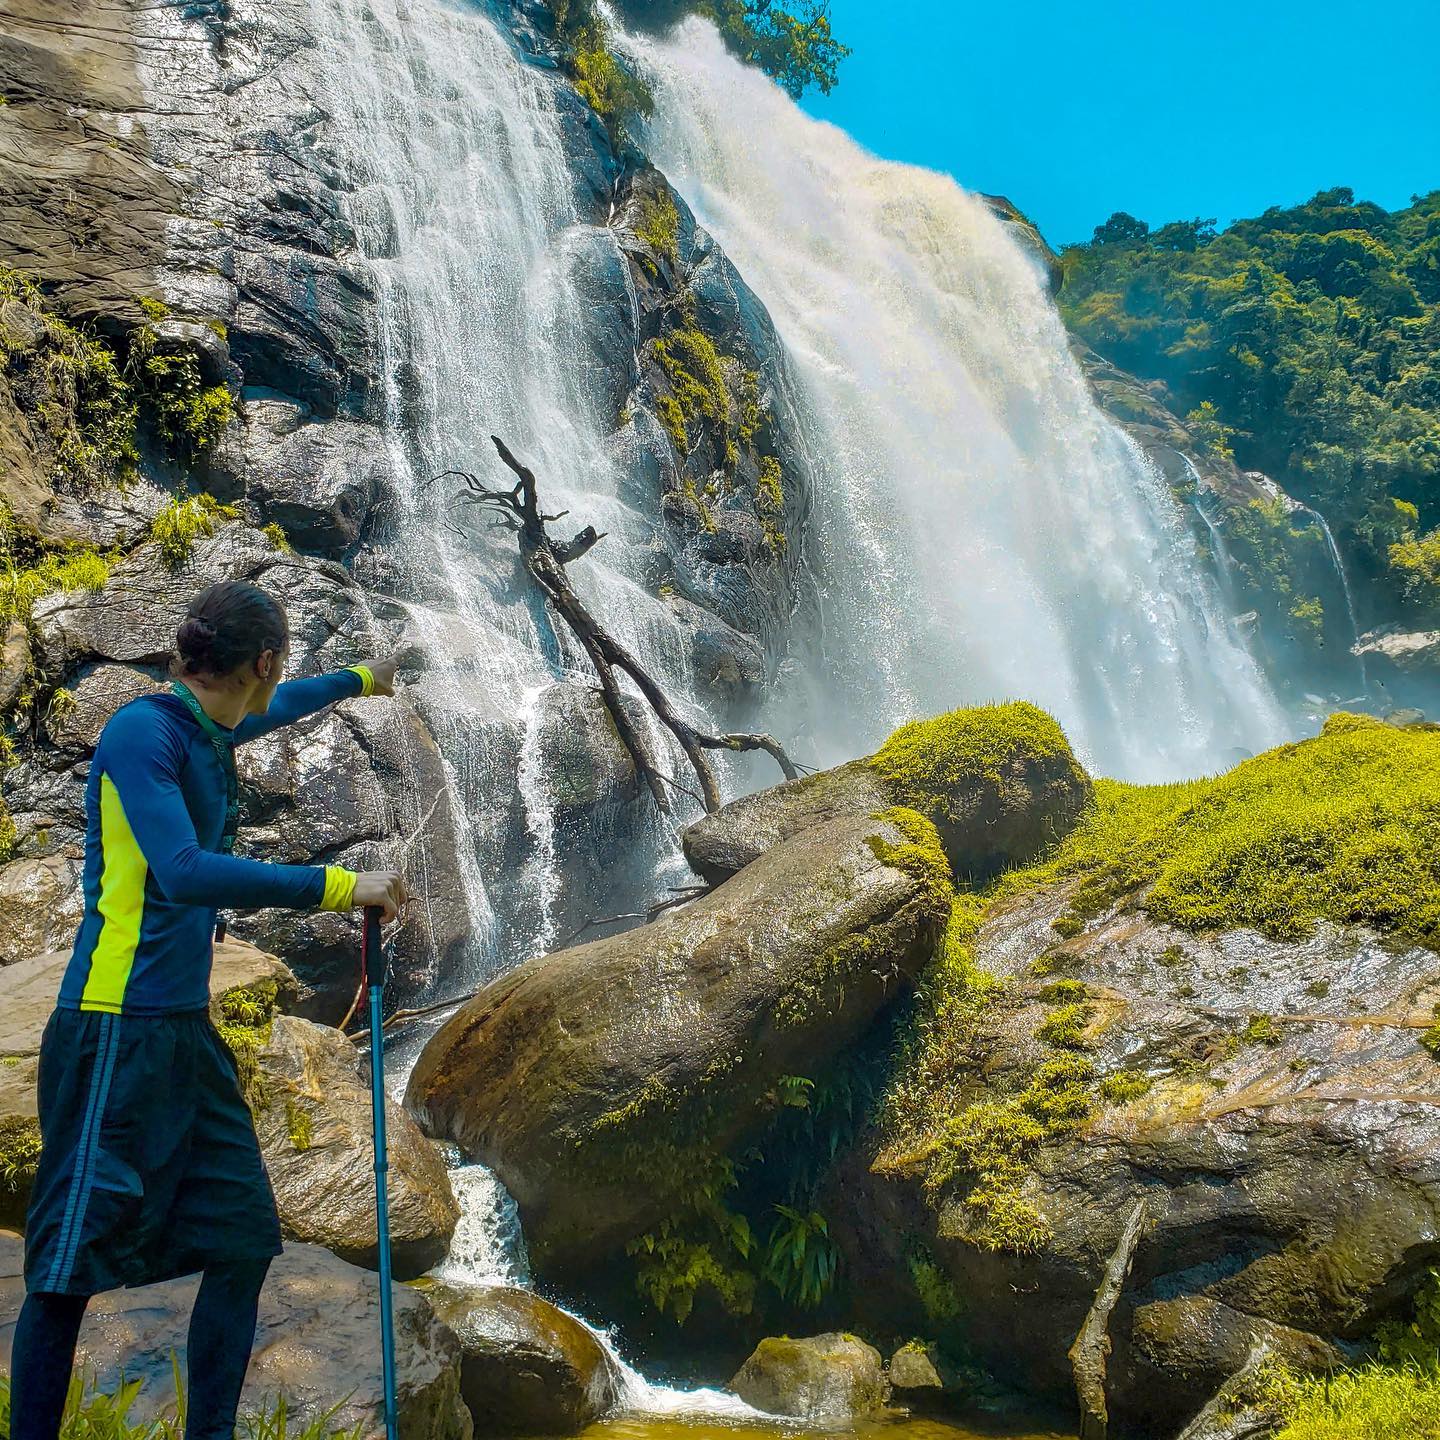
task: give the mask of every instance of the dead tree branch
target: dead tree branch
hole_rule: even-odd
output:
[[[620,675],[628,677],[685,754],[698,781],[707,813],[720,808],[721,794],[707,752],[717,750],[736,752],[763,750],[776,761],[786,779],[796,779],[799,773],[776,738],[766,734],[709,734],[695,728],[680,715],[662,689],[624,645],[602,626],[572,587],[563,567],[585,554],[605,536],[589,525],[567,541],[553,541],[545,527],[565,514],[547,515],[540,510],[536,477],[514,455],[499,437],[491,436],[499,457],[517,478],[511,489],[490,488],[469,472],[451,470],[435,479],[459,478],[466,487],[456,498],[488,513],[493,524],[515,531],[523,567],[587,653],[599,679],[601,695],[621,740],[661,813],[669,813],[670,803],[665,788],[668,778],[662,771],[647,736],[636,726],[621,700]]]
[[[1080,1440],[1106,1440],[1108,1421],[1106,1390],[1107,1367],[1111,1346],[1108,1328],[1111,1313],[1124,1287],[1146,1217],[1146,1201],[1142,1198],[1136,1202],[1103,1276],[1091,1308],[1069,1354],[1081,1411]]]

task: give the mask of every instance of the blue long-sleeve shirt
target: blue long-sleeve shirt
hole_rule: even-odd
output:
[[[86,796],[87,837],[83,883],[85,911],[58,998],[61,1007],[151,1016],[207,1007],[216,911],[222,907],[348,908],[355,876],[342,868],[267,863],[220,853],[227,803],[227,778],[213,745],[182,698],[169,692],[142,697],[122,707],[104,727],[92,762]],[[370,677],[361,667],[279,685],[266,714],[246,717],[228,736],[238,746],[348,697],[369,693]]]

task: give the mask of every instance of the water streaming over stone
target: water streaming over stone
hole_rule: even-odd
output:
[[[481,6],[424,0],[311,0],[336,163],[354,186],[346,204],[377,287],[388,443],[403,505],[385,555],[430,669],[424,685],[413,689],[451,769],[459,813],[469,818],[468,884],[476,931],[472,975],[440,977],[450,992],[554,943],[557,887],[553,811],[538,734],[545,692],[561,681],[595,684],[580,653],[552,634],[518,572],[512,534],[485,531],[470,512],[437,510],[436,473],[456,466],[509,488],[488,436],[501,434],[542,477],[544,505],[609,534],[571,575],[576,586],[682,704],[693,704],[686,656],[669,611],[638,584],[638,551],[650,540],[651,524],[622,498],[629,459],[613,438],[613,403],[584,359],[605,315],[595,313],[587,280],[597,269],[629,276],[608,228],[587,223],[577,178],[566,158],[557,73],[523,62],[509,37]],[[666,827],[652,823],[649,834],[630,838],[640,885],[674,843]]]
[[[1028,697],[1055,712],[1089,761],[1105,772],[1144,780],[1202,772],[1240,749],[1259,749],[1282,738],[1286,724],[1263,676],[1237,636],[1172,494],[1135,444],[1096,409],[1035,263],[983,202],[940,174],[873,159],[840,130],[809,118],[761,75],[730,58],[710,25],[691,20],[665,41],[630,41],[656,92],[645,145],[768,306],[800,377],[817,509],[807,557],[821,595],[823,625],[808,671],[834,757],[855,755],[903,718],[997,697]]]

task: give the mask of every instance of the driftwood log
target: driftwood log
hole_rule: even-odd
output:
[[[1134,1206],[1098,1287],[1093,1304],[1069,1353],[1081,1412],[1080,1440],[1106,1440],[1108,1425],[1108,1405],[1106,1395],[1108,1359],[1110,1353],[1109,1320],[1129,1272],[1146,1217],[1146,1202],[1141,1198]]]
[[[490,488],[469,472],[449,470],[436,479],[457,478],[465,483],[457,498],[489,512],[493,526],[515,531],[523,568],[584,649],[598,676],[601,696],[637,772],[662,812],[670,811],[666,785],[682,789],[662,768],[648,740],[622,702],[619,675],[628,676],[663,726],[675,737],[698,781],[706,812],[715,812],[723,801],[707,751],[765,751],[773,757],[788,780],[799,774],[777,739],[767,734],[711,734],[698,729],[681,716],[662,689],[624,646],[600,624],[571,586],[564,567],[583,556],[605,536],[589,525],[567,541],[552,540],[546,527],[569,512],[545,515],[539,507],[536,477],[511,452],[499,437],[491,436],[499,457],[518,478],[511,489]]]

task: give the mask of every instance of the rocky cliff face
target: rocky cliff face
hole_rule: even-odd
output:
[[[106,564],[79,589],[43,582],[7,631],[1,692],[13,761],[3,780],[14,836],[0,841],[0,899],[15,955],[62,940],[73,921],[87,758],[109,713],[160,683],[171,637],[188,596],[218,578],[250,578],[282,594],[291,612],[297,675],[391,649],[412,638],[420,606],[464,649],[466,623],[436,565],[396,562],[399,547],[432,544],[447,518],[406,505],[396,470],[407,406],[423,405],[424,380],[380,345],[375,245],[366,254],[353,219],[368,204],[367,176],[334,119],[312,7],[303,0],[201,0],[180,6],[15,0],[0,18],[1,266],[34,277],[39,294],[7,304],[0,356],[0,439],[8,466],[1,491],[19,560],[95,552]],[[783,655],[807,508],[788,436],[782,353],[763,307],[657,171],[617,144],[582,99],[557,76],[553,95],[589,229],[575,240],[612,259],[591,266],[593,351],[575,358],[611,397],[616,445],[626,456],[632,503],[651,527],[643,584],[671,613],[695,701],[737,716],[750,709]],[[401,975],[413,991],[462,964],[479,902],[505,915],[505,874],[523,867],[537,841],[513,781],[523,759],[563,778],[548,818],[560,887],[553,920],[562,933],[625,897],[623,838],[647,825],[626,759],[582,678],[557,676],[535,717],[468,717],[469,737],[504,783],[483,794],[482,814],[458,814],[451,774],[436,744],[446,701],[423,648],[412,651],[409,694],[357,703],[249,750],[242,766],[248,849],[269,859],[366,865],[404,856],[423,899],[399,938]],[[56,399],[19,386],[25,339],[47,320],[79,327],[107,353],[140,418],[124,485],[60,462],[35,416]],[[353,965],[350,926],[333,916],[236,917],[235,930],[289,959],[307,991],[306,1014],[333,1019],[346,1007]],[[156,402],[138,381],[137,354],[179,356],[196,384],[227,393],[230,418],[204,446],[167,446]],[[545,6],[501,5],[516,65],[555,66]],[[514,565],[503,534],[469,546],[497,607],[513,603]],[[203,491],[216,498],[184,545],[165,548],[155,524],[175,499]],[[94,423],[79,392],[70,434]]]

